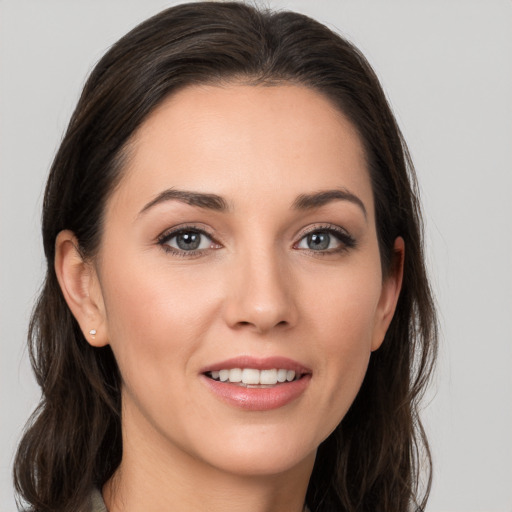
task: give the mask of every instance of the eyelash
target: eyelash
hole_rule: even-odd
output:
[[[186,251],[174,248],[168,245],[169,241],[181,234],[189,232],[192,232],[200,234],[206,237],[212,241],[212,244],[218,245],[214,238],[208,232],[201,228],[193,225],[187,225],[179,228],[164,232],[157,238],[157,242],[162,248],[166,252],[179,257],[196,257],[204,254],[205,249]]]
[[[348,251],[356,246],[356,240],[342,228],[331,225],[322,225],[320,226],[315,226],[302,233],[298,241],[293,246],[294,249],[299,250],[298,246],[303,239],[312,234],[317,233],[326,233],[335,237],[340,242],[340,247],[334,249],[322,250],[302,249],[316,256],[323,256],[342,253]],[[197,233],[206,237],[212,241],[212,245],[220,245],[207,231],[194,225],[187,225],[179,228],[164,232],[157,238],[157,242],[165,252],[180,257],[187,257],[191,258],[203,255],[207,249],[192,250],[188,251],[177,249],[168,245],[168,242],[181,234],[189,232]]]
[[[325,256],[343,253],[356,247],[356,240],[346,231],[344,229],[334,225],[316,225],[301,234],[298,242],[294,244],[294,248],[305,238],[310,235],[316,233],[326,233],[335,237],[340,242],[340,247],[334,249],[322,250],[311,250],[303,249],[316,256]]]

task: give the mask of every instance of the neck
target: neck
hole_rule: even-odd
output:
[[[103,489],[103,495],[109,512],[133,512],[143,510],[147,512],[189,512],[206,510],[213,512],[303,512],[306,490],[313,466],[315,454],[292,468],[271,474],[238,474],[214,467],[176,447],[153,430],[143,432],[135,428],[123,429],[123,458],[119,467]]]

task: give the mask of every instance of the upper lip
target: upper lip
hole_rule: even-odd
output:
[[[260,358],[244,355],[213,363],[206,366],[200,370],[200,373],[205,373],[225,369],[242,368],[248,368],[261,370],[274,369],[280,369],[293,370],[297,374],[309,374],[313,372],[304,365],[296,361],[289,358],[278,356]]]

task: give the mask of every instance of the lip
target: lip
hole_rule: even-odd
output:
[[[288,358],[278,356],[262,358],[256,358],[252,356],[240,356],[237,357],[214,363],[205,367],[200,370],[200,373],[204,373],[223,369],[242,368],[249,368],[261,370],[274,369],[272,368],[291,370],[301,374],[312,374],[312,370],[298,362]]]
[[[282,357],[256,358],[249,356],[242,356],[214,363],[205,367],[201,371],[201,380],[216,397],[231,406],[250,411],[266,411],[280,408],[299,398],[306,390],[311,380],[312,371],[300,363],[291,359]],[[289,382],[281,383],[271,387],[257,388],[244,387],[233,383],[216,381],[206,376],[205,373],[222,369],[231,369],[233,368],[251,368],[261,370],[274,368],[292,370],[302,375],[300,379]]]

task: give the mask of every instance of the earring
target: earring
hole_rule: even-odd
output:
[[[92,339],[95,339],[95,336],[97,331],[95,329],[91,329],[89,332],[90,336],[91,334]]]

